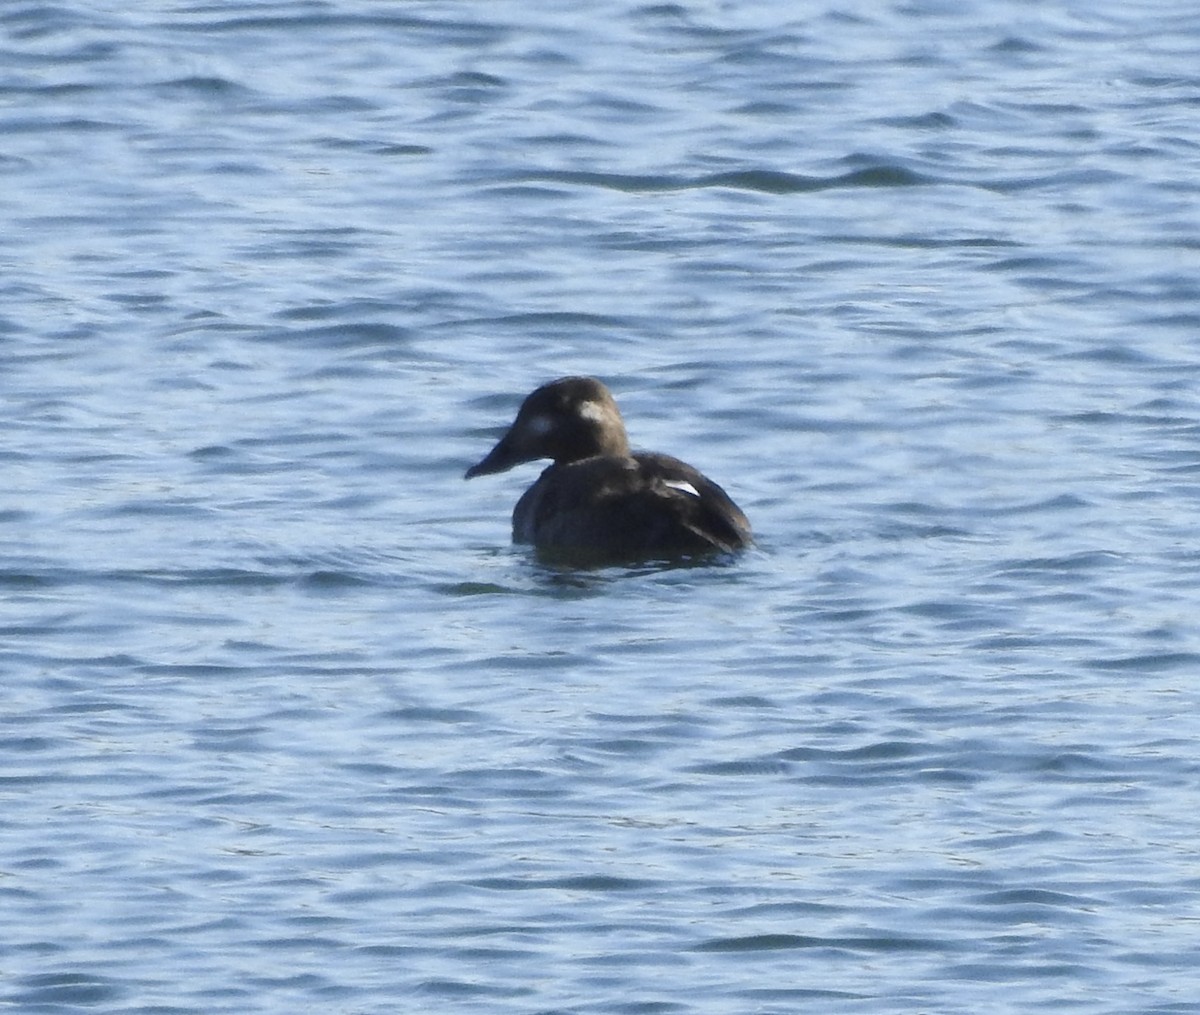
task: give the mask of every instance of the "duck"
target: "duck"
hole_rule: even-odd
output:
[[[518,544],[530,544],[541,554],[570,560],[603,561],[662,559],[731,553],[752,545],[751,525],[742,511],[719,485],[690,465],[667,454],[631,450],[623,418],[611,391],[595,377],[569,376],[543,384],[525,398],[507,432],[483,459],[466,470],[464,479],[506,471],[522,463],[548,458],[551,463],[517,501],[512,517],[512,540]]]

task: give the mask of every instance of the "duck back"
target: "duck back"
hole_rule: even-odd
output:
[[[519,500],[513,514],[513,541],[532,544],[545,551],[617,560],[692,555],[736,550],[750,544],[750,527],[744,516],[721,487],[678,459],[662,454],[641,453],[628,456],[597,456],[565,465],[551,465]]]

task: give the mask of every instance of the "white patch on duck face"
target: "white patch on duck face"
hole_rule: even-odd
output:
[[[538,438],[543,437],[550,433],[555,427],[555,422],[547,415],[539,414],[528,419],[524,424],[524,428],[529,436]]]
[[[611,416],[605,406],[598,402],[589,400],[579,404],[577,408],[577,415],[581,418],[597,423],[606,423]]]
[[[669,479],[663,481],[665,486],[698,498],[700,497],[700,493],[692,484],[685,480],[677,479]]]

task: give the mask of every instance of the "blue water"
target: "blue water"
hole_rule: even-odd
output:
[[[481,1011],[492,1013],[1200,1013],[1200,120],[1200,14],[1191,2],[581,3],[532,2],[9,3],[0,8],[0,1005],[13,1012],[230,1013]],[[616,392],[636,444],[685,457],[722,483],[752,517],[760,544],[732,565],[556,571],[509,544],[509,511],[538,468],[462,482],[532,386],[575,371],[602,376]]]

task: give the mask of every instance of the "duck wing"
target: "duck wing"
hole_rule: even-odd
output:
[[[723,488],[692,466],[674,457],[658,453],[638,453],[633,456],[645,477],[652,481],[654,492],[667,500],[689,529],[715,549],[732,550],[746,547],[753,541],[749,520]]]

